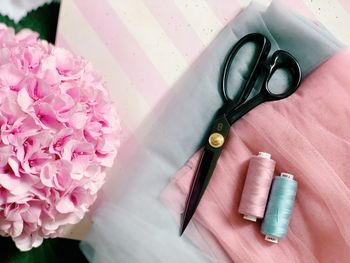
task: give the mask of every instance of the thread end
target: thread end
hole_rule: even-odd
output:
[[[291,179],[295,178],[294,177],[293,175],[288,173],[282,172],[280,176],[283,177]]]
[[[270,154],[266,152],[259,152],[258,156],[263,158],[270,159],[271,159],[271,154]]]
[[[245,219],[250,221],[255,222],[257,221],[257,217],[250,215],[246,214],[242,217]]]
[[[278,243],[278,238],[274,237],[275,236],[265,235],[265,240],[276,244]]]

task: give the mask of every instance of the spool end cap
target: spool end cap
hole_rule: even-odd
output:
[[[293,175],[288,173],[282,172],[280,176],[283,177],[291,179],[295,178],[294,177]]]
[[[250,221],[255,222],[257,221],[257,217],[250,215],[244,215],[243,218]]]
[[[265,235],[265,240],[270,242],[275,243],[277,244],[278,242],[278,238],[274,237],[275,236]]]
[[[263,158],[270,159],[271,159],[271,154],[270,154],[266,152],[259,152],[258,156]]]

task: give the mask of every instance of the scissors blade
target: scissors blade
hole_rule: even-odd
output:
[[[211,130],[210,135],[205,146],[204,151],[201,158],[197,169],[187,201],[185,210],[183,216],[182,224],[180,232],[181,236],[196,210],[197,207],[208,185],[214,170],[223,148],[226,138],[227,138],[230,126],[225,115],[220,114],[215,120]]]
[[[209,174],[209,168],[213,158],[213,152],[205,149],[200,160],[192,186],[190,193],[188,197],[186,207],[183,216],[182,227],[181,225],[180,236],[183,233],[195,212],[201,198],[208,184],[211,174]]]

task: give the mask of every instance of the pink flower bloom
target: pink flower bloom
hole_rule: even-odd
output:
[[[59,235],[64,225],[78,223],[96,199],[97,193],[105,181],[106,168],[112,166],[119,145],[120,127],[118,117],[99,76],[87,61],[61,48],[57,48],[44,41],[38,39],[38,35],[29,30],[23,30],[16,35],[12,29],[0,23],[0,235],[11,236],[17,247],[23,251],[39,246],[45,238],[52,238]]]
[[[55,153],[62,157],[62,152],[64,144],[73,138],[74,136],[74,132],[72,129],[68,128],[63,128],[65,129],[60,130],[54,137],[51,143],[49,150],[51,153]]]
[[[36,184],[38,180],[34,177],[31,175],[24,174],[20,177],[15,175],[11,170],[9,167],[6,167],[1,169],[0,174],[0,184],[3,188],[7,189],[10,194],[17,196],[25,196],[32,187],[32,186]]]
[[[53,156],[44,152],[43,152],[37,151],[39,152],[35,152],[32,154],[27,156],[23,162],[22,165],[23,170],[25,173],[38,174],[39,174],[42,168],[45,164],[54,160]]]
[[[37,44],[38,35],[39,34],[28,29],[23,29],[15,36],[17,41],[18,41],[20,45],[26,45],[24,46],[33,45]]]
[[[76,69],[75,64],[75,59],[73,55],[68,51],[64,49],[60,48],[54,48],[52,52],[56,59],[56,68],[60,74],[64,75],[68,72],[72,71],[72,70]]]
[[[23,78],[24,76],[24,74],[12,64],[7,64],[0,66],[0,85],[3,87],[12,87],[18,85]]]
[[[19,249],[23,251],[28,251],[34,247],[34,248],[38,247],[42,244],[43,240],[43,236],[41,235],[39,231],[34,231],[28,233],[24,232],[19,236],[17,237],[13,237],[13,239]]]
[[[68,122],[67,123],[68,126],[73,128],[81,130],[85,125],[85,124],[88,119],[88,118],[87,114],[81,111],[76,111],[78,112],[73,113],[70,118]]]
[[[33,106],[35,113],[35,120],[45,128],[49,128],[51,129],[58,130],[64,128],[64,125],[60,122],[57,119],[56,113],[54,111],[51,105],[47,103],[37,103]]]
[[[106,173],[102,170],[101,170],[100,166],[95,165],[91,165],[93,166],[88,167],[86,171],[85,176],[89,178],[89,180],[84,184],[83,188],[89,191],[90,191],[91,194],[96,194],[100,188],[101,188],[105,181],[105,179]]]
[[[103,166],[110,167],[113,165],[113,161],[117,153],[116,149],[115,140],[114,136],[105,136],[101,138],[99,138],[99,139],[95,149],[96,149],[95,153],[98,160]]]
[[[58,160],[54,162],[49,162],[46,164],[41,168],[40,179],[43,185],[62,191],[66,190],[71,186],[72,182],[71,174],[72,170],[72,163],[65,160]]]
[[[74,112],[76,106],[74,100],[69,95],[65,94],[61,94],[60,96],[55,96],[51,103],[53,110],[55,111],[57,120],[64,123],[69,121],[75,113]],[[86,118],[84,113],[81,119],[82,119]]]
[[[102,124],[99,122],[95,121],[91,121],[87,123],[84,129],[84,135],[87,140],[87,141],[92,142],[96,142],[98,138],[102,135]]]
[[[2,130],[1,135],[2,142],[5,144],[9,144],[17,146],[20,146],[23,142],[24,140],[30,136],[35,135],[40,130],[40,126],[38,126],[32,118],[24,117],[20,117],[12,124],[14,125],[4,125],[1,130]]]
[[[23,169],[23,164],[29,160],[33,154],[44,151],[47,154],[49,154],[46,149],[48,145],[52,142],[53,135],[50,131],[46,130],[39,130],[41,131],[37,131],[34,135],[32,134],[29,136],[19,137],[21,138],[21,142],[16,149],[16,153],[17,159],[22,163],[22,167]],[[54,156],[51,157],[54,158]]]
[[[77,208],[75,207],[79,207],[82,209],[87,211],[88,206],[90,206],[94,200],[96,198],[91,195],[82,187],[78,187],[74,189],[73,190],[73,191],[66,195],[60,198],[61,199],[57,202],[56,207],[57,211],[58,211],[63,214],[72,212]]]
[[[28,108],[30,108],[34,102],[40,99],[42,99],[51,94],[53,94],[53,91],[49,89],[49,85],[42,80],[34,78],[35,77],[27,77],[18,85],[20,89],[18,95],[17,101],[23,111],[27,112]]]
[[[18,119],[25,116],[25,113],[23,112],[18,104],[16,99],[17,95],[16,93],[11,91],[7,91],[6,93],[2,92],[0,92],[0,108],[1,114],[4,119],[5,117],[7,121],[6,125],[12,125]]]
[[[35,72],[39,66],[40,64],[41,59],[44,55],[44,51],[42,49],[38,49],[34,47],[28,47],[28,48],[23,50],[23,54],[21,58],[21,66],[29,71],[31,71]]]
[[[77,179],[78,180],[82,178],[84,174],[84,172],[88,166],[91,160],[92,156],[94,152],[93,145],[89,143],[84,142],[80,142],[76,140],[69,140],[65,145],[63,149],[62,158],[63,159],[68,161],[72,163],[73,165],[72,175],[73,179]]]
[[[80,98],[81,90],[78,88],[77,87],[78,83],[75,81],[66,81],[62,83],[61,83],[59,87],[60,91],[62,94],[66,94],[70,96],[73,100],[76,103],[80,102]]]
[[[3,145],[1,146],[0,147],[0,167],[3,167],[7,165],[9,159],[12,154],[12,147],[8,145]]]

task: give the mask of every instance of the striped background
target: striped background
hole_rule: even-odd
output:
[[[251,1],[245,0],[100,0],[63,0],[61,9],[57,39],[57,44],[72,50],[90,60],[103,76],[120,113],[126,131],[132,132],[140,123],[150,111],[155,104],[218,33],[240,10]],[[277,0],[288,4],[303,14],[321,23],[346,44],[350,44],[350,0]],[[271,1],[258,1],[267,4]]]
[[[251,1],[245,0],[98,0],[62,0],[61,10],[57,36],[57,44],[89,59],[100,72],[104,79],[121,117],[125,137],[131,136],[131,144],[134,139],[133,132],[149,113],[152,108],[199,54],[205,49],[222,28],[245,6]],[[288,4],[300,13],[312,19],[320,22],[346,44],[350,44],[350,0],[274,0]],[[74,227],[67,227],[64,236],[75,239],[81,239],[89,228],[89,219],[87,218]],[[262,4],[267,4],[271,1],[260,0]]]

